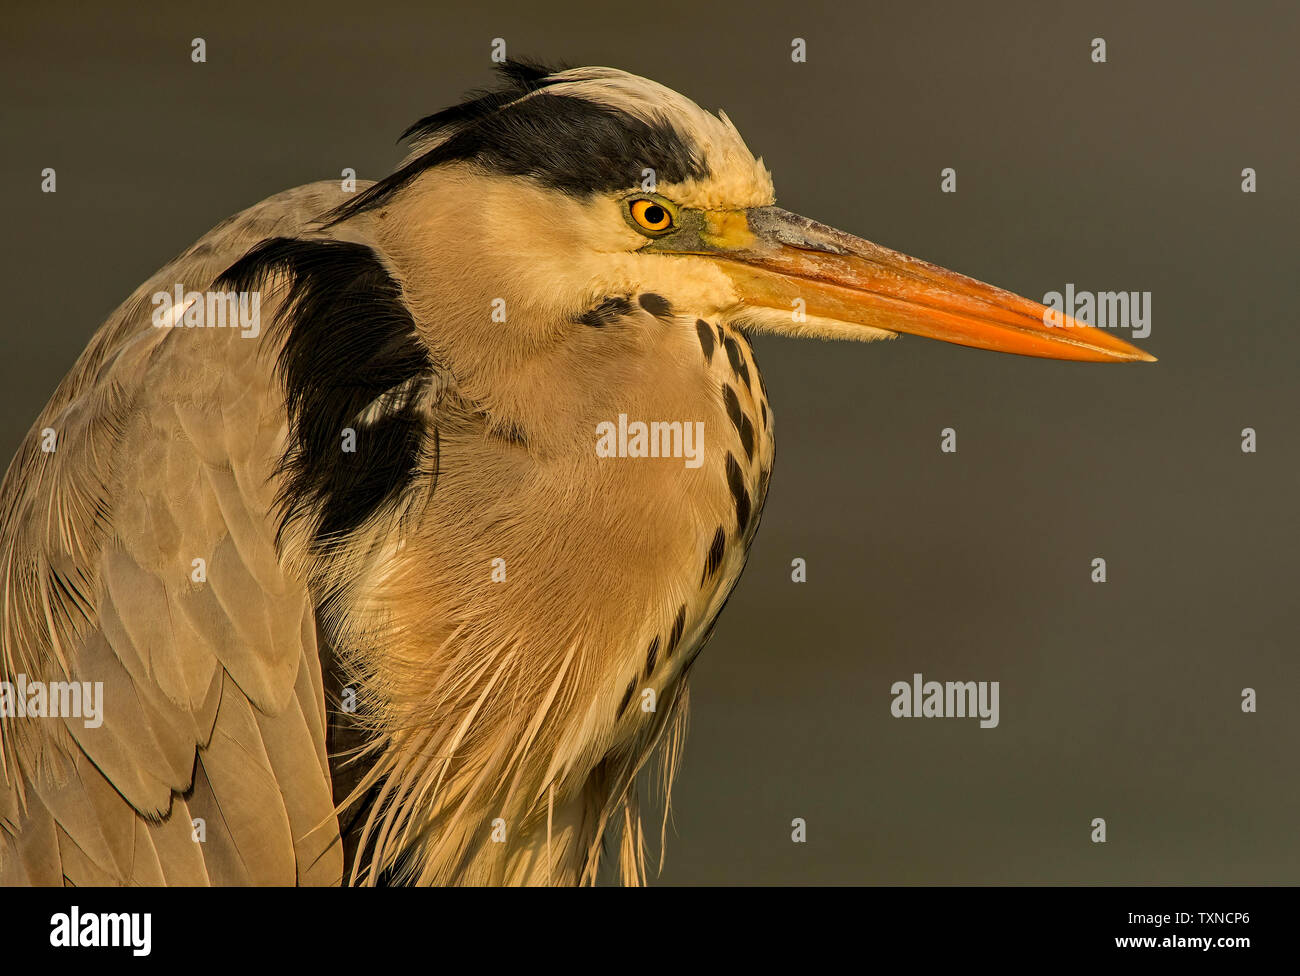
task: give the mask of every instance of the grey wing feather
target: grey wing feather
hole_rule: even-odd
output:
[[[276,546],[276,467],[288,437],[284,398],[274,375],[276,352],[266,329],[254,340],[233,329],[154,328],[152,295],[176,286],[202,291],[261,239],[309,232],[314,217],[343,201],[336,183],[290,190],[224,223],[139,288],[101,329],[33,427],[0,487],[0,681],[103,682],[102,725],[69,718],[0,716],[0,884],[339,884],[344,867],[325,748],[326,715],[314,609],[305,583],[284,566]],[[263,321],[270,321],[280,297],[271,285],[262,296]],[[41,450],[46,430],[54,430],[55,450]]]

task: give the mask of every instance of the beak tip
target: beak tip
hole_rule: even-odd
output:
[[[1130,343],[1112,335],[1103,334],[1098,330],[1092,327],[1086,327],[1085,335],[1093,339],[1096,348],[1100,351],[1104,349],[1110,361],[1151,363],[1158,361],[1156,356]]]
[[[1131,361],[1136,362],[1148,363],[1159,362],[1157,357],[1143,350],[1133,347],[1135,354],[1131,357]]]

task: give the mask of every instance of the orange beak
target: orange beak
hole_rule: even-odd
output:
[[[747,211],[707,212],[687,251],[716,258],[735,283],[742,300],[736,314],[743,323],[747,309],[764,312],[750,317],[757,328],[846,338],[871,337],[884,333],[906,333],[972,347],[1036,357],[1093,362],[1153,362],[1155,358],[1111,333],[1081,323],[1060,311],[771,206]],[[790,315],[791,327],[783,328],[773,309]],[[799,327],[800,322],[815,321],[815,325]]]

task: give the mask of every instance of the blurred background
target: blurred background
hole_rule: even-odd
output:
[[[102,319],[146,277],[224,218],[279,190],[354,169],[362,179],[384,176],[403,155],[393,139],[411,122],[490,82],[491,41],[503,37],[510,56],[628,68],[727,112],[774,173],[780,206],[1031,297],[1065,288],[1152,292],[1151,365],[1102,367],[1007,357],[911,338],[871,346],[756,340],[777,425],[777,469],[750,564],[693,676],[691,731],[676,788],[663,883],[1300,883],[1297,544],[1296,236],[1300,202],[1296,5],[1096,2],[1050,11],[1037,2],[864,4],[789,2],[610,4],[168,3],[110,12],[59,1],[8,9],[0,48],[7,203],[0,282],[5,304],[0,380],[0,447],[6,460]],[[889,686],[918,672],[933,680],[1000,681],[1000,722],[893,719]],[[939,452],[942,428],[957,430],[957,454]],[[1256,428],[1258,453],[1241,452],[1242,428]],[[39,192],[43,168],[57,170],[57,193]],[[939,192],[943,168],[957,170],[957,193]],[[193,37],[206,39],[207,63],[190,62]],[[1108,582],[1090,581],[1093,558],[1107,559]],[[791,843],[791,820],[806,819],[807,843]],[[1242,714],[1245,687],[1257,689],[1258,713]],[[1242,193],[1243,168],[1257,170],[1258,192]],[[807,583],[790,581],[794,558],[807,560]],[[1107,843],[1091,842],[1093,818],[1106,819]],[[807,63],[791,61],[792,39],[806,40]],[[1106,64],[1090,59],[1096,37],[1106,40]]]

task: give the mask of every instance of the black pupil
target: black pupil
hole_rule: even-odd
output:
[[[657,205],[651,205],[644,210],[643,216],[647,223],[654,225],[658,225],[665,220],[666,216],[664,209]]]

